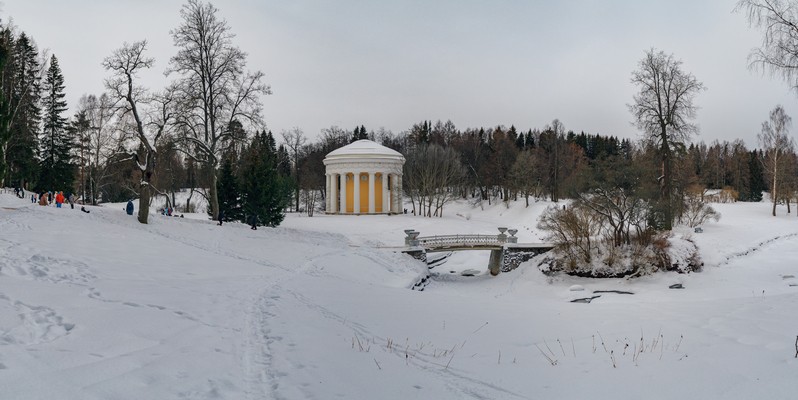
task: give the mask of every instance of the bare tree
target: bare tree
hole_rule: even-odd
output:
[[[300,206],[300,185],[301,179],[299,167],[303,149],[307,141],[301,128],[295,127],[289,130],[283,130],[281,133],[284,143],[289,153],[289,156],[292,169],[292,174],[296,183],[294,196],[295,200],[295,212],[299,212]]]
[[[685,204],[683,208],[683,212],[680,218],[681,222],[689,227],[694,228],[701,225],[710,220],[718,221],[720,219],[721,215],[709,205],[704,202],[701,193],[697,193],[694,191],[685,195]]]
[[[540,180],[537,178],[535,158],[532,151],[522,151],[516,159],[510,172],[510,176],[513,183],[513,187],[517,190],[521,192],[525,199],[525,206],[529,207],[529,196],[538,197],[540,189]]]
[[[645,201],[632,192],[618,187],[608,188],[598,187],[587,193],[580,194],[579,205],[588,209],[604,222],[608,227],[608,235],[616,247],[631,243],[631,230],[634,226],[638,232],[642,229],[641,225],[645,220],[648,206]]]
[[[403,175],[403,189],[410,198],[413,205],[414,214],[417,210],[418,215],[429,217],[435,216],[442,217],[444,205],[449,202],[457,196],[456,186],[461,185],[464,174],[464,169],[460,161],[459,155],[450,148],[444,148],[435,144],[420,144],[405,154],[406,160]]]
[[[770,120],[762,123],[762,129],[758,137],[760,144],[763,148],[765,155],[763,161],[764,167],[769,178],[770,194],[773,202],[772,215],[776,216],[776,207],[780,194],[789,159],[789,154],[793,152],[793,141],[788,135],[789,128],[791,124],[791,119],[785,112],[783,108],[779,105],[774,108],[770,113]]]
[[[735,7],[735,11],[745,13],[750,26],[763,29],[764,33],[761,46],[752,50],[749,56],[749,66],[753,69],[758,69],[781,77],[789,83],[794,89],[798,89],[798,5],[795,1],[785,0],[740,0]]]
[[[588,265],[592,262],[593,252],[597,245],[596,236],[601,232],[602,226],[601,217],[588,208],[577,206],[560,208],[556,206],[552,206],[545,211],[539,219],[537,228],[546,232],[546,239],[557,245],[559,250],[565,257],[568,263],[567,270],[573,271],[582,265]]]
[[[189,0],[180,12],[182,20],[181,26],[171,32],[175,46],[179,48],[178,52],[170,61],[169,73],[179,76],[175,84],[177,104],[176,121],[185,146],[189,151],[191,157],[203,165],[210,174],[209,202],[213,219],[218,218],[217,169],[227,142],[237,138],[227,129],[234,120],[257,127],[261,122],[262,105],[259,97],[271,93],[269,86],[262,83],[263,72],[245,72],[247,54],[232,44],[234,35],[226,21],[217,17],[218,9],[209,3],[202,3],[197,0]]]
[[[94,95],[85,95],[80,98],[77,107],[79,111],[85,112],[90,125],[87,140],[87,150],[88,172],[86,178],[89,185],[88,190],[88,196],[92,204],[96,204],[99,191],[105,184],[106,179],[113,173],[112,164],[120,157],[120,149],[124,149],[126,143],[131,137],[122,130],[118,129],[114,119],[114,106],[113,101],[106,92],[98,97]]]
[[[131,44],[126,43],[103,61],[104,68],[113,74],[105,80],[105,86],[110,91],[110,96],[116,100],[116,111],[121,118],[127,117],[132,118],[132,130],[134,135],[138,137],[142,153],[141,157],[137,152],[131,155],[136,162],[136,166],[141,173],[141,178],[139,184],[139,206],[138,221],[144,224],[148,222],[150,199],[152,191],[150,185],[157,158],[156,144],[163,134],[171,115],[169,111],[171,95],[153,95],[135,82],[140,71],[151,68],[154,62],[153,58],[145,57],[146,41],[142,41]],[[140,106],[148,107],[140,110]],[[148,109],[153,113],[147,114]]]
[[[694,97],[705,88],[692,74],[682,71],[682,62],[673,56],[650,49],[639,63],[638,70],[633,71],[631,82],[639,87],[639,91],[634,97],[634,102],[628,106],[634,117],[635,124],[644,134],[647,140],[658,148],[662,164],[662,173],[660,179],[660,198],[663,215],[664,229],[670,230],[676,215],[675,210],[673,165],[675,148],[684,146],[692,134],[698,131],[697,126],[691,122],[695,117],[697,108],[693,103]]]

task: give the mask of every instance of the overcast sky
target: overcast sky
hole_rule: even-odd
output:
[[[646,50],[652,47],[675,55],[709,89],[697,96],[700,141],[744,139],[750,148],[757,145],[756,134],[772,108],[781,103],[793,118],[798,118],[798,98],[783,81],[748,70],[746,58],[751,48],[760,44],[761,33],[748,27],[744,15],[733,12],[735,1],[708,0],[480,1],[458,0],[415,1],[293,0],[217,0],[212,2],[237,36],[234,43],[249,54],[248,68],[263,71],[274,93],[264,99],[266,124],[275,133],[297,126],[314,139],[321,129],[335,124],[347,130],[361,124],[372,130],[383,127],[398,133],[423,120],[452,120],[458,128],[514,125],[519,129],[541,128],[557,117],[570,130],[639,139],[627,107],[635,91],[629,77]],[[180,0],[0,0],[2,21],[12,18],[19,29],[29,33],[40,47],[58,56],[64,74],[70,108],[83,93],[102,93],[105,73],[100,61],[123,43],[148,39],[151,56],[156,57],[156,71],[144,77],[151,88],[162,88],[168,80],[162,74],[175,50],[169,31],[179,25]]]

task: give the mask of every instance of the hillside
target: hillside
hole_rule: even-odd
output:
[[[422,292],[408,289],[427,272],[426,266],[398,252],[406,229],[413,228],[425,235],[453,233],[495,233],[498,225],[518,228],[520,241],[541,241],[535,221],[547,204],[474,207],[462,202],[451,206],[444,217],[288,215],[281,228],[252,230],[241,224],[218,225],[203,219],[152,216],[150,225],[142,225],[116,207],[90,207],[91,213],[37,206],[0,193],[0,397],[12,399],[326,399],[487,398],[492,399],[793,398],[798,391],[796,348],[798,296],[798,217],[770,217],[768,204],[716,204],[724,218],[694,235],[706,264],[703,272],[687,275],[669,273],[632,280],[547,277],[527,263],[510,273],[464,277],[458,273],[464,268],[486,269],[488,255],[478,252],[454,254],[431,271],[437,275]],[[601,294],[590,303],[570,303],[572,299]],[[635,294],[592,293],[597,290],[620,290]],[[684,290],[667,289],[672,283],[683,283]],[[580,284],[585,291],[568,290]]]

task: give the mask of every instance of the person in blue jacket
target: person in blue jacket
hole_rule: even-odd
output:
[[[126,211],[128,215],[133,215],[134,210],[134,206],[132,200],[129,200],[127,203],[126,207]]]

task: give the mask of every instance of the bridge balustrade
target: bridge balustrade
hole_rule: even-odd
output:
[[[490,246],[500,246],[506,243],[506,236],[503,238],[499,237],[504,235],[463,234],[461,234],[456,235],[442,235],[423,237],[418,237],[417,239],[420,246],[427,248],[450,247]]]

